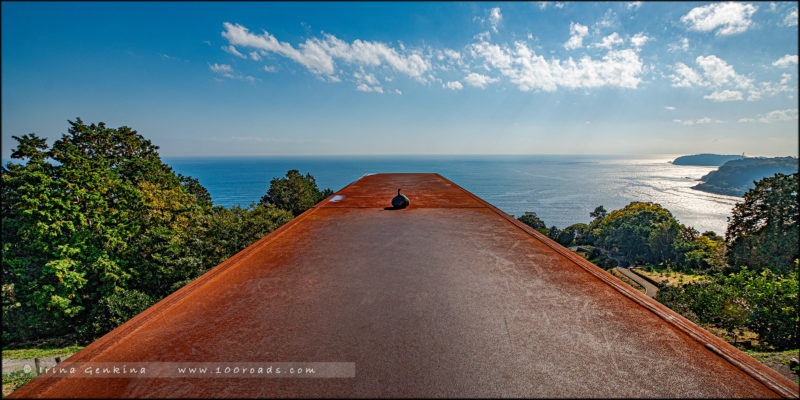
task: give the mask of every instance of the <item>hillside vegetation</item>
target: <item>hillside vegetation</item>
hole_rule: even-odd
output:
[[[15,161],[0,168],[2,180],[2,301],[4,350],[32,345],[36,346],[51,338],[71,338],[74,343],[87,343],[103,335],[303,212],[331,192],[318,190],[314,178],[291,169],[286,177],[273,179],[261,204],[229,208],[214,206],[206,189],[195,179],[177,174],[159,158],[158,147],[129,127],[109,128],[102,124],[85,124],[78,118],[62,137],[49,146],[45,139],[33,134],[13,138],[19,143],[11,155]]]
[[[591,262],[607,270],[638,265],[651,272],[659,271],[659,275],[678,276],[678,280],[668,279],[660,284],[657,300],[712,332],[732,342],[749,337],[748,346],[768,351],[798,349],[798,260],[800,256],[798,224],[798,172],[789,175],[779,174],[759,180],[744,196],[744,201],[735,205],[724,237],[710,231],[701,233],[680,223],[669,211],[657,204],[646,202],[633,202],[618,210],[606,211],[602,205],[589,214],[594,220],[588,224],[577,224],[561,229],[554,226],[548,228],[535,212],[528,212],[518,219],[564,246],[577,246]]]

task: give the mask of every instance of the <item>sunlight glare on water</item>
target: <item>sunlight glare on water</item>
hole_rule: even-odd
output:
[[[608,211],[621,208],[633,201],[646,201],[658,203],[672,212],[679,221],[700,231],[712,230],[723,235],[727,226],[726,219],[739,198],[712,194],[692,189],[698,179],[716,167],[678,166],[668,162],[676,157],[671,155],[621,156],[562,155],[531,155],[527,156],[423,156],[293,157],[187,158],[177,158],[166,160],[177,172],[198,178],[211,194],[215,204],[226,206],[239,205],[244,206],[257,201],[265,193],[271,179],[284,176],[287,170],[294,169],[314,176],[320,188],[330,188],[336,191],[369,173],[412,172],[436,172],[510,214],[520,216],[526,211],[535,211],[548,226],[554,225],[560,228],[579,222],[590,223],[589,213],[598,205],[603,205]]]

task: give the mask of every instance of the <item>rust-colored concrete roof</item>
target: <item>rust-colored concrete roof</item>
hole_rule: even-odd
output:
[[[67,377],[42,375],[14,393],[12,397],[566,397],[797,397],[797,385],[721,340],[437,174],[377,174],[360,179],[69,358],[65,363],[87,363],[167,365],[171,363],[217,363],[223,366],[267,364],[282,362],[346,362],[341,378],[281,379],[271,376],[218,377],[212,374],[192,377],[104,378],[69,373]],[[385,210],[399,187],[412,203],[404,210]]]

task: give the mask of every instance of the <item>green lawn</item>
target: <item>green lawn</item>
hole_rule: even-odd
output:
[[[61,348],[54,348],[40,349],[36,348],[26,349],[2,350],[2,359],[17,359],[41,357],[64,356],[73,354],[85,347],[74,345]]]
[[[2,374],[2,391],[3,397],[7,396],[20,387],[32,380],[35,376],[33,371],[27,372],[21,370]]]

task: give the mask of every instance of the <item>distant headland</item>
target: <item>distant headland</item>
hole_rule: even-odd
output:
[[[728,155],[701,154],[679,157],[672,163],[676,165],[693,165],[712,166],[717,161],[726,159],[717,170],[712,171],[699,179],[700,183],[694,186],[693,189],[713,193],[740,197],[755,186],[754,182],[766,177],[770,177],[778,173],[787,174],[793,174],[798,172],[798,158],[789,156],[785,157],[747,157]]]
[[[675,159],[672,163],[675,165],[708,166],[720,166],[731,160],[736,160],[746,158],[742,155],[724,155],[703,153],[705,154],[690,155],[682,156]]]

